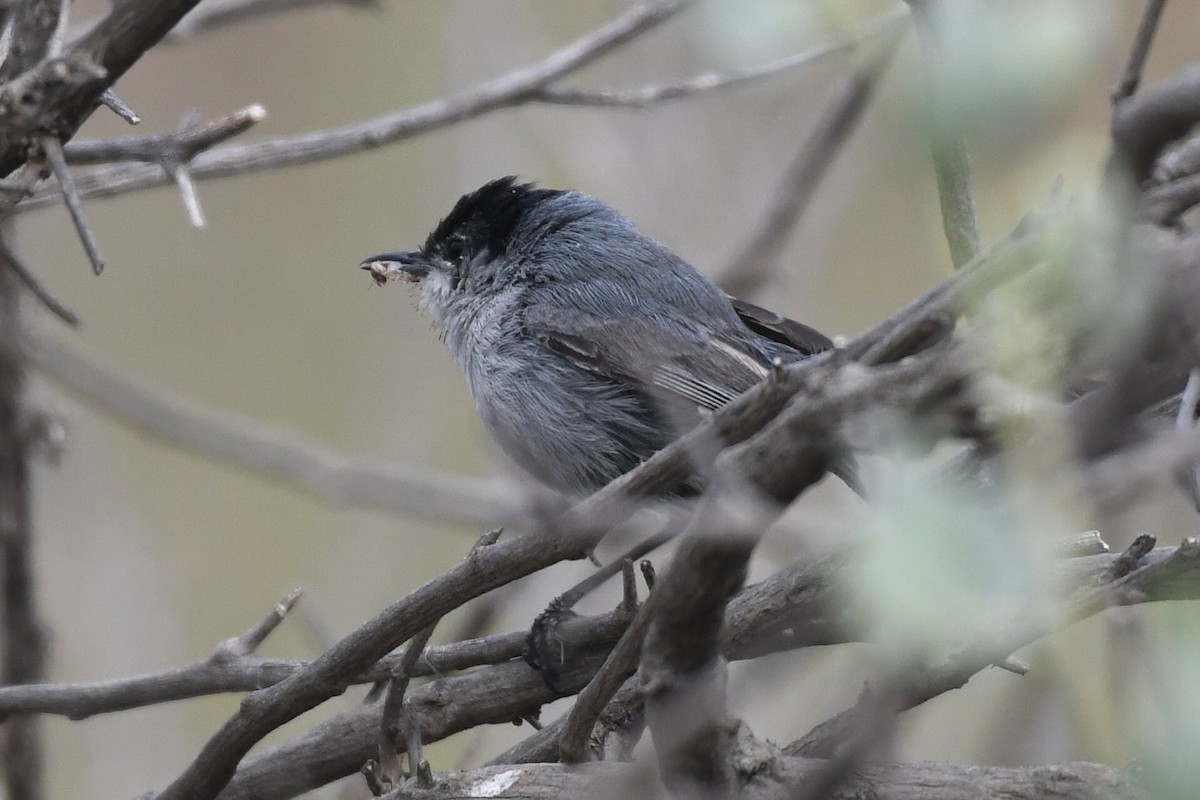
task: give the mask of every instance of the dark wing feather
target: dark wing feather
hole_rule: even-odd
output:
[[[794,348],[807,357],[833,348],[833,341],[813,328],[753,304],[730,297],[734,309],[745,325],[756,333],[775,342]]]
[[[569,314],[537,304],[526,308],[524,314],[527,331],[547,348],[581,369],[634,389],[683,400],[702,408],[713,409],[720,407],[759,381],[767,374],[768,368],[731,337],[697,331],[683,320],[676,320],[677,325],[668,326],[639,319],[603,317],[574,309]]]

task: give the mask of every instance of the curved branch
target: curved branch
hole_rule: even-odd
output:
[[[26,345],[35,368],[76,395],[87,404],[133,430],[206,457],[296,487],[324,502],[355,503],[439,521],[454,520],[485,525],[499,520],[520,521],[527,518],[522,501],[503,481],[452,476],[349,457],[259,421],[209,410],[153,390],[106,369],[51,338],[27,330]]]

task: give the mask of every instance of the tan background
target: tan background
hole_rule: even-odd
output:
[[[753,86],[642,111],[524,107],[334,162],[199,184],[209,229],[193,231],[173,190],[163,189],[86,204],[110,266],[93,278],[61,207],[29,213],[18,224],[26,259],[85,319],[82,330],[70,333],[36,309],[33,322],[124,373],[209,406],[284,426],[340,450],[451,472],[488,476],[494,467],[461,380],[403,287],[375,290],[356,265],[366,254],[416,245],[463,191],[510,172],[555,187],[577,187],[603,198],[704,270],[717,270],[734,253],[766,204],[778,175],[849,68],[845,58]],[[335,638],[458,558],[479,532],[316,503],[296,492],[157,444],[108,421],[50,384],[37,383],[34,397],[69,422],[70,437],[61,466],[40,465],[36,474],[39,598],[53,637],[53,680],[91,680],[143,672],[202,658],[222,639],[241,631],[293,586],[305,586],[309,609]],[[171,129],[191,107],[210,117],[259,101],[271,115],[249,137],[277,136],[356,121],[418,103],[529,63],[615,15],[625,2],[389,1],[376,10],[320,8],[260,20],[151,52],[117,87],[151,131]],[[832,334],[852,334],[905,303],[949,271],[927,151],[913,124],[918,68],[912,37],[785,255],[785,268],[757,299]],[[1026,71],[1022,106],[998,106],[973,144],[985,241],[1001,235],[1062,176],[1069,192],[1090,186],[1105,153],[1109,90],[1122,63],[1140,3],[1078,0],[997,45],[996,53],[1034,48],[1014,61]],[[1027,764],[1076,757],[1124,763],[1135,749],[1095,720],[1112,712],[1095,701],[1109,687],[1110,622],[1094,620],[1027,656],[1045,668],[1024,679],[993,671],[907,718],[902,757]],[[887,2],[808,4],[709,0],[569,82],[598,86],[632,86],[767,60],[830,40],[838,25],[894,6]],[[160,787],[176,775],[238,702],[232,695],[81,721],[48,720],[51,797],[89,790],[117,798]],[[854,699],[866,674],[868,651],[848,647],[776,658],[740,673],[734,695],[759,733],[791,739]],[[1171,4],[1148,73],[1161,76],[1195,56],[1200,5]],[[265,646],[269,655],[311,657],[317,645],[301,624],[289,621]],[[829,530],[848,523],[837,511],[856,502],[828,488],[808,527]],[[520,628],[551,592],[535,589],[498,624]],[[434,769],[455,767],[465,745],[458,741],[433,749]],[[121,135],[127,128],[100,112],[81,135]],[[1050,686],[1059,669],[1074,675],[1069,692]],[[328,706],[345,708],[361,697],[356,691]],[[100,9],[85,2],[79,20]]]

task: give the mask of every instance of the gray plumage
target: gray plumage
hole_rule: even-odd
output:
[[[731,298],[666,247],[642,233],[608,206],[580,192],[539,189],[504,177],[462,197],[419,250],[382,254],[363,262],[378,278],[388,271],[420,284],[421,301],[465,376],[484,426],[510,458],[546,485],[571,493],[592,491],[639,464],[696,422],[701,411],[716,409],[764,378],[774,358],[789,363],[829,347],[830,341],[812,329]]]

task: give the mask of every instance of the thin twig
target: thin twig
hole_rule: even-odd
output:
[[[1166,0],[1147,0],[1127,62],[1120,78],[1111,95],[1112,103],[1117,104],[1134,94],[1140,82],[1149,53],[1161,16],[1166,4]]]
[[[80,322],[78,315],[57,298],[37,277],[1,236],[0,238],[0,255],[25,286],[44,307],[64,322],[73,327],[77,327]]]
[[[723,72],[709,72],[673,84],[658,84],[623,90],[587,89],[573,87],[547,86],[538,91],[535,99],[539,102],[550,104],[642,109],[661,103],[719,91],[766,79],[788,71],[821,63],[829,57],[853,50],[874,37],[891,33],[891,29],[908,14],[902,7],[863,25],[852,34],[802,53],[796,54],[753,68]]]
[[[922,43],[926,90],[926,114],[945,233],[954,266],[958,268],[971,261],[980,251],[981,246],[971,185],[970,163],[962,130],[947,98],[948,88],[943,80],[942,45],[937,19],[938,5],[930,0],[906,0],[912,10],[914,23]]]
[[[899,44],[900,30],[892,31],[889,25],[886,41],[877,53],[856,71],[823,111],[816,125],[787,169],[762,220],[716,282],[733,296],[746,296],[762,286],[776,267],[780,253],[798,225],[818,187],[834,162],[842,146],[850,137]]]
[[[55,137],[47,136],[41,138],[40,143],[52,172],[58,180],[60,189],[79,237],[94,271],[98,275],[103,271],[104,261],[94,234],[83,210],[81,198],[68,165],[65,159],[61,143]]]
[[[410,642],[400,662],[391,673],[380,722],[379,763],[383,779],[396,786],[403,776],[400,767],[397,744],[400,734],[405,732],[405,726],[401,724],[401,716],[405,703],[405,695],[415,666],[425,649],[436,627],[436,622],[418,633]],[[408,750],[410,763],[414,773],[419,754],[415,759],[411,746]]]

